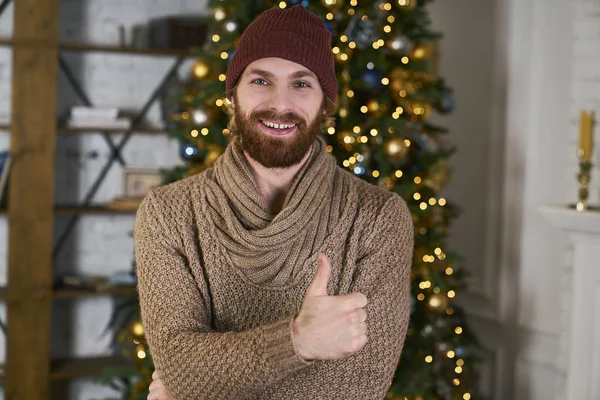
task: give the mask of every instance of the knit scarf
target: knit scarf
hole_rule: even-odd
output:
[[[207,174],[204,210],[218,241],[225,249],[233,265],[245,279],[255,285],[272,289],[284,289],[296,285],[304,275],[304,264],[322,245],[326,237],[333,231],[342,214],[347,200],[348,181],[336,164],[334,157],[327,153],[325,141],[317,136],[308,160],[296,175],[287,194],[281,211],[274,216],[270,214],[251,173],[249,164],[243,153],[230,143],[221,157],[216,161],[211,173]]]

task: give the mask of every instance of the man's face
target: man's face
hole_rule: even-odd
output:
[[[287,168],[299,163],[310,149],[321,128],[323,112],[323,92],[316,76],[302,65],[280,58],[264,58],[249,64],[240,78],[234,96],[234,110],[237,126],[237,133],[241,139],[241,147],[250,157],[268,168]]]

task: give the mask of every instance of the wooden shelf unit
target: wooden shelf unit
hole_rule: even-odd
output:
[[[159,49],[144,49],[109,45],[74,43],[59,43],[59,0],[19,0],[14,2],[14,28],[12,38],[0,38],[0,46],[12,47],[12,77],[11,122],[0,124],[0,131],[7,131],[11,136],[10,145],[14,158],[8,190],[8,210],[0,210],[3,218],[8,217],[8,287],[0,287],[0,302],[7,302],[7,348],[6,365],[0,365],[0,381],[9,400],[48,400],[52,398],[64,398],[63,395],[52,397],[55,383],[70,379],[98,375],[105,366],[130,365],[130,361],[116,356],[100,356],[55,360],[51,360],[51,313],[53,302],[102,296],[137,295],[134,287],[117,287],[100,291],[68,289],[53,290],[53,250],[55,218],[63,216],[126,214],[135,214],[135,209],[114,209],[100,203],[85,207],[54,204],[56,139],[59,134],[139,134],[162,135],[167,133],[165,129],[139,126],[129,129],[106,129],[101,127],[71,128],[62,124],[56,116],[59,62],[61,52],[92,52],[155,57],[177,57],[171,71],[176,71],[184,57],[192,57],[200,54],[195,50]],[[36,118],[31,118],[31,104],[36,104]],[[143,119],[135,117],[133,124],[139,124]],[[147,110],[151,101],[139,109]]]

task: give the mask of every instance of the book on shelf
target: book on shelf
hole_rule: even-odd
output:
[[[70,109],[70,113],[67,122],[67,126],[71,128],[81,128],[85,129],[92,128],[119,129],[130,129],[131,125],[131,118],[121,114],[123,113],[118,108],[110,107],[95,107],[75,106]]]
[[[79,106],[75,106],[71,108],[70,114],[71,118],[76,120],[97,119],[111,120],[117,118],[119,114],[119,109],[112,107],[93,107]]]
[[[8,182],[11,167],[13,158],[9,151],[0,151],[0,208],[5,204],[6,190]]]
[[[72,128],[78,128],[87,129],[91,128],[110,129],[122,129],[126,130],[131,128],[131,120],[128,118],[117,118],[112,120],[108,119],[96,118],[89,118],[85,119],[69,119],[67,122],[67,127]]]

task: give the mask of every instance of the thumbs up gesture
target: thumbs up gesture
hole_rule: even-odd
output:
[[[365,308],[368,299],[361,293],[357,292],[340,296],[328,296],[326,291],[331,272],[330,262],[325,254],[319,252],[317,269],[311,285],[307,289],[301,309],[292,326],[292,338],[299,356],[308,360],[334,360],[354,354],[363,348],[367,341],[366,333],[367,329]]]

